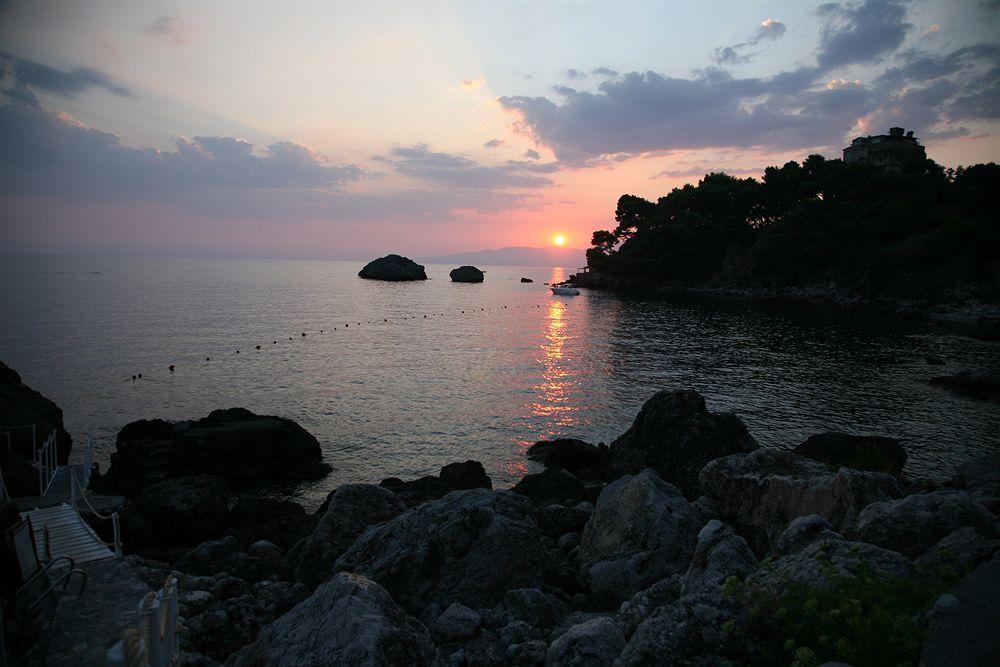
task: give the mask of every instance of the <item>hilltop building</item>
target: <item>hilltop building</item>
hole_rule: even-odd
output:
[[[844,163],[866,162],[899,171],[904,164],[915,161],[921,161],[926,159],[925,149],[913,135],[913,131],[904,133],[904,128],[898,127],[891,127],[888,135],[860,137],[855,138],[850,146],[842,150]]]

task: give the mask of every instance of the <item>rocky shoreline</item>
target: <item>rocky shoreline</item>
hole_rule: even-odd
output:
[[[903,476],[906,448],[892,439],[834,433],[817,434],[792,451],[763,448],[734,414],[711,412],[696,391],[664,391],[650,397],[627,432],[608,445],[572,440],[540,441],[525,454],[545,467],[508,490],[496,490],[480,462],[449,463],[435,476],[339,486],[312,515],[295,502],[264,499],[256,490],[278,481],[326,474],[315,439],[292,421],[232,408],[189,422],[140,421],[123,427],[110,468],[96,484],[103,493],[118,494],[129,574],[157,589],[172,573],[181,589],[182,665],[356,665],[819,665],[830,661],[857,666],[886,664],[987,665],[1000,648],[993,631],[1000,598],[1000,453],[966,463],[944,485]]]

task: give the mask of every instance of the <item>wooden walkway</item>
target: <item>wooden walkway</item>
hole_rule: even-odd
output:
[[[30,518],[37,548],[41,552],[44,548],[44,531],[48,528],[51,557],[70,556],[77,565],[107,558],[111,558],[115,555],[83,520],[75,510],[65,503],[53,506],[33,510],[22,513]]]

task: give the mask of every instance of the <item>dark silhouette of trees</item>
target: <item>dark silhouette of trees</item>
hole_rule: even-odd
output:
[[[722,173],[709,173],[696,184],[677,188],[654,203],[633,195],[622,195],[615,210],[616,229],[595,231],[587,257],[589,266],[627,285],[669,284],[774,287],[836,284],[865,294],[942,299],[962,295],[998,300],[1000,296],[1000,166],[992,163],[947,170],[928,159],[895,171],[864,163],[846,163],[813,154],[804,160],[766,169],[762,179],[741,179]]]

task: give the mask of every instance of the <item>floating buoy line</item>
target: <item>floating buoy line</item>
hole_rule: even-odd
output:
[[[482,312],[492,311],[494,307],[481,307],[477,309],[464,309],[454,315],[457,316]],[[408,315],[400,317],[397,321],[402,321],[428,318],[428,313],[419,315]],[[145,379],[153,379],[148,377],[144,378],[144,373],[136,373],[131,375],[130,379],[132,383]],[[384,317],[381,323],[367,319],[367,324],[377,326],[384,324],[391,324],[390,318]],[[165,363],[167,372],[173,374],[177,369],[177,365],[173,363]],[[524,309],[541,309],[543,304],[527,304]],[[447,313],[429,313],[430,317],[446,317]],[[306,339],[308,332],[299,330],[299,338]],[[499,305],[495,310],[510,310],[508,305]],[[263,349],[261,344],[256,344],[253,349],[259,352]],[[211,362],[213,356],[209,355],[204,357],[205,362]],[[351,322],[345,322],[343,328],[351,329]],[[234,347],[233,355],[240,355],[240,349]],[[362,321],[356,321],[355,328],[363,326]],[[318,334],[324,334],[327,329],[319,329]],[[277,339],[272,339],[272,345],[277,345]],[[334,327],[329,331],[336,332],[339,327]],[[289,341],[294,340],[293,336],[288,336]],[[522,307],[518,305],[514,308],[518,310]],[[128,382],[129,378],[123,380]]]

